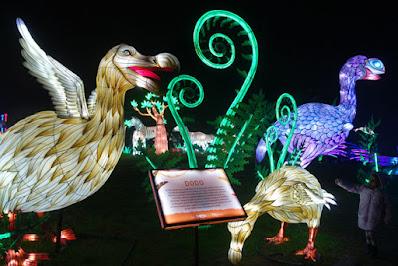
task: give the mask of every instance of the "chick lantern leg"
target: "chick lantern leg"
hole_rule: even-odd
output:
[[[288,241],[289,240],[286,236],[285,238],[285,231],[288,224],[289,223],[283,222],[281,222],[281,226],[279,230],[279,231],[276,236],[272,237],[267,237],[265,238],[268,242],[276,245],[281,244]]]
[[[302,255],[306,256],[304,258],[308,260],[311,260],[315,262],[317,259],[317,250],[315,247],[315,241],[318,230],[318,228],[314,227],[310,227],[308,230],[308,241],[306,246],[304,249],[296,251],[295,255]]]

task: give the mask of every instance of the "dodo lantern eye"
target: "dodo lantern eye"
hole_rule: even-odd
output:
[[[126,49],[122,50],[121,54],[124,56],[131,56],[132,54],[132,53],[129,49]]]

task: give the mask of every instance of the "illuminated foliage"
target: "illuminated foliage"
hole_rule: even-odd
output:
[[[258,48],[257,41],[253,32],[249,25],[240,17],[233,13],[222,10],[213,10],[204,14],[197,22],[194,30],[193,39],[196,53],[205,64],[213,68],[220,69],[224,69],[229,67],[234,63],[238,56],[235,51],[239,48],[239,56],[242,61],[249,62],[248,70],[237,68],[238,73],[244,77],[244,81],[237,95],[221,121],[213,143],[213,148],[208,149],[208,154],[206,167],[215,167],[214,161],[220,161],[216,154],[218,147],[224,143],[225,132],[223,128],[231,124],[230,119],[235,115],[236,109],[246,94],[254,77],[257,68],[258,60]],[[238,43],[239,47],[236,47],[234,43]]]
[[[375,129],[380,125],[381,121],[379,120],[376,122],[372,116],[370,120],[366,126],[353,129],[358,134],[356,134],[360,139],[354,143],[347,143],[347,147],[345,151],[345,156],[352,160],[361,162],[360,168],[358,169],[357,178],[360,182],[366,184],[369,177],[372,171],[382,172],[388,175],[398,175],[398,157],[382,155],[379,152],[377,142],[378,134]]]
[[[130,147],[125,146],[123,149],[123,153],[126,154],[131,154],[132,152],[132,148]]]
[[[179,99],[184,106],[190,108],[194,108],[201,104],[204,98],[204,93],[203,88],[200,82],[195,78],[191,76],[187,75],[180,75],[172,80],[169,84],[168,87],[167,99],[169,103],[169,107],[174,119],[176,122],[180,133],[183,139],[185,144],[190,168],[197,168],[198,166],[195,153],[186,127],[177,111],[176,101],[172,99],[174,99],[173,92],[179,91]],[[198,94],[195,93],[197,90]]]
[[[293,166],[298,163],[301,150],[292,150],[294,151],[288,154],[288,150],[296,125],[298,116],[296,103],[294,99],[290,94],[284,93],[278,98],[275,109],[276,119],[279,124],[290,128],[289,133],[285,142],[282,146],[281,142],[277,142],[278,136],[278,131],[274,123],[268,127],[265,134],[260,139],[264,141],[268,156],[261,164],[256,164],[255,168],[256,168],[257,177],[262,180],[271,173],[280,168],[285,164],[288,164]],[[275,158],[278,158],[276,168],[275,167]],[[291,107],[287,103],[283,100],[289,100]],[[255,153],[257,158],[258,146]],[[277,154],[277,157],[273,156]]]
[[[258,139],[262,137],[262,133],[274,120],[274,105],[266,100],[264,94],[261,90],[259,93],[255,93],[245,102],[240,103],[239,107],[234,110],[235,114],[228,117],[230,124],[220,127],[218,134],[222,135],[224,140],[221,144],[220,142],[211,145],[208,150],[214,149],[215,160],[213,160],[213,164],[217,167],[224,167],[232,182],[236,184],[240,183],[238,179],[234,177],[234,174],[244,170],[245,167],[250,161],[254,161],[254,151],[258,141]],[[216,124],[223,118],[219,117],[212,124]]]
[[[358,135],[360,139],[359,140],[359,145],[363,151],[364,149],[367,155],[372,155],[377,154],[378,150],[377,144],[377,140],[378,134],[376,133],[376,129],[380,124],[382,120],[375,121],[372,115],[366,127],[361,130],[357,130]],[[370,175],[372,171],[376,170],[376,165],[374,161],[374,157],[370,158],[364,154],[360,156],[360,160],[363,164],[358,168],[357,175],[357,179],[360,183],[364,184],[368,184]]]
[[[357,130],[359,137],[360,137],[359,144],[364,148],[370,153],[374,153],[377,152],[377,139],[378,135],[375,130],[381,124],[381,120],[375,121],[373,116],[371,116],[371,118],[368,123],[366,127],[362,130]]]

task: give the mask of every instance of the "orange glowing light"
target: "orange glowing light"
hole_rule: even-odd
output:
[[[12,212],[8,212],[8,217],[10,222],[14,222],[16,218],[16,214]]]
[[[45,212],[36,212],[36,214],[38,218],[42,218],[45,214]]]
[[[13,231],[14,229],[15,231],[15,223],[16,217],[16,213],[10,212],[8,212],[9,228],[9,230]]]
[[[24,264],[25,257],[26,255],[23,249],[19,247],[18,251],[12,250],[14,249],[9,249],[6,253],[6,265],[8,266],[27,265],[29,264]]]
[[[24,241],[31,241],[31,242],[35,241],[39,241],[40,238],[39,235],[35,234],[24,234],[23,238],[21,239]]]
[[[66,241],[70,241],[78,239],[76,237],[76,236],[71,228],[68,228],[61,231],[61,242],[62,244],[66,244]],[[55,243],[57,239],[57,237],[55,236],[53,236],[52,241]]]
[[[44,260],[49,260],[49,256],[48,253],[38,253],[32,252],[34,253],[28,253],[27,256],[27,260],[34,262]]]

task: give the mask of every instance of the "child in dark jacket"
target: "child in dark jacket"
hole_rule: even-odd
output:
[[[391,220],[391,205],[387,195],[383,191],[380,179],[377,173],[372,173],[368,183],[368,185],[350,184],[339,179],[335,179],[335,183],[349,192],[360,194],[360,199],[358,211],[358,227],[365,231],[366,242],[368,249],[368,253],[373,257],[377,257],[378,250],[375,235],[375,230],[383,219],[385,224],[389,224]]]

